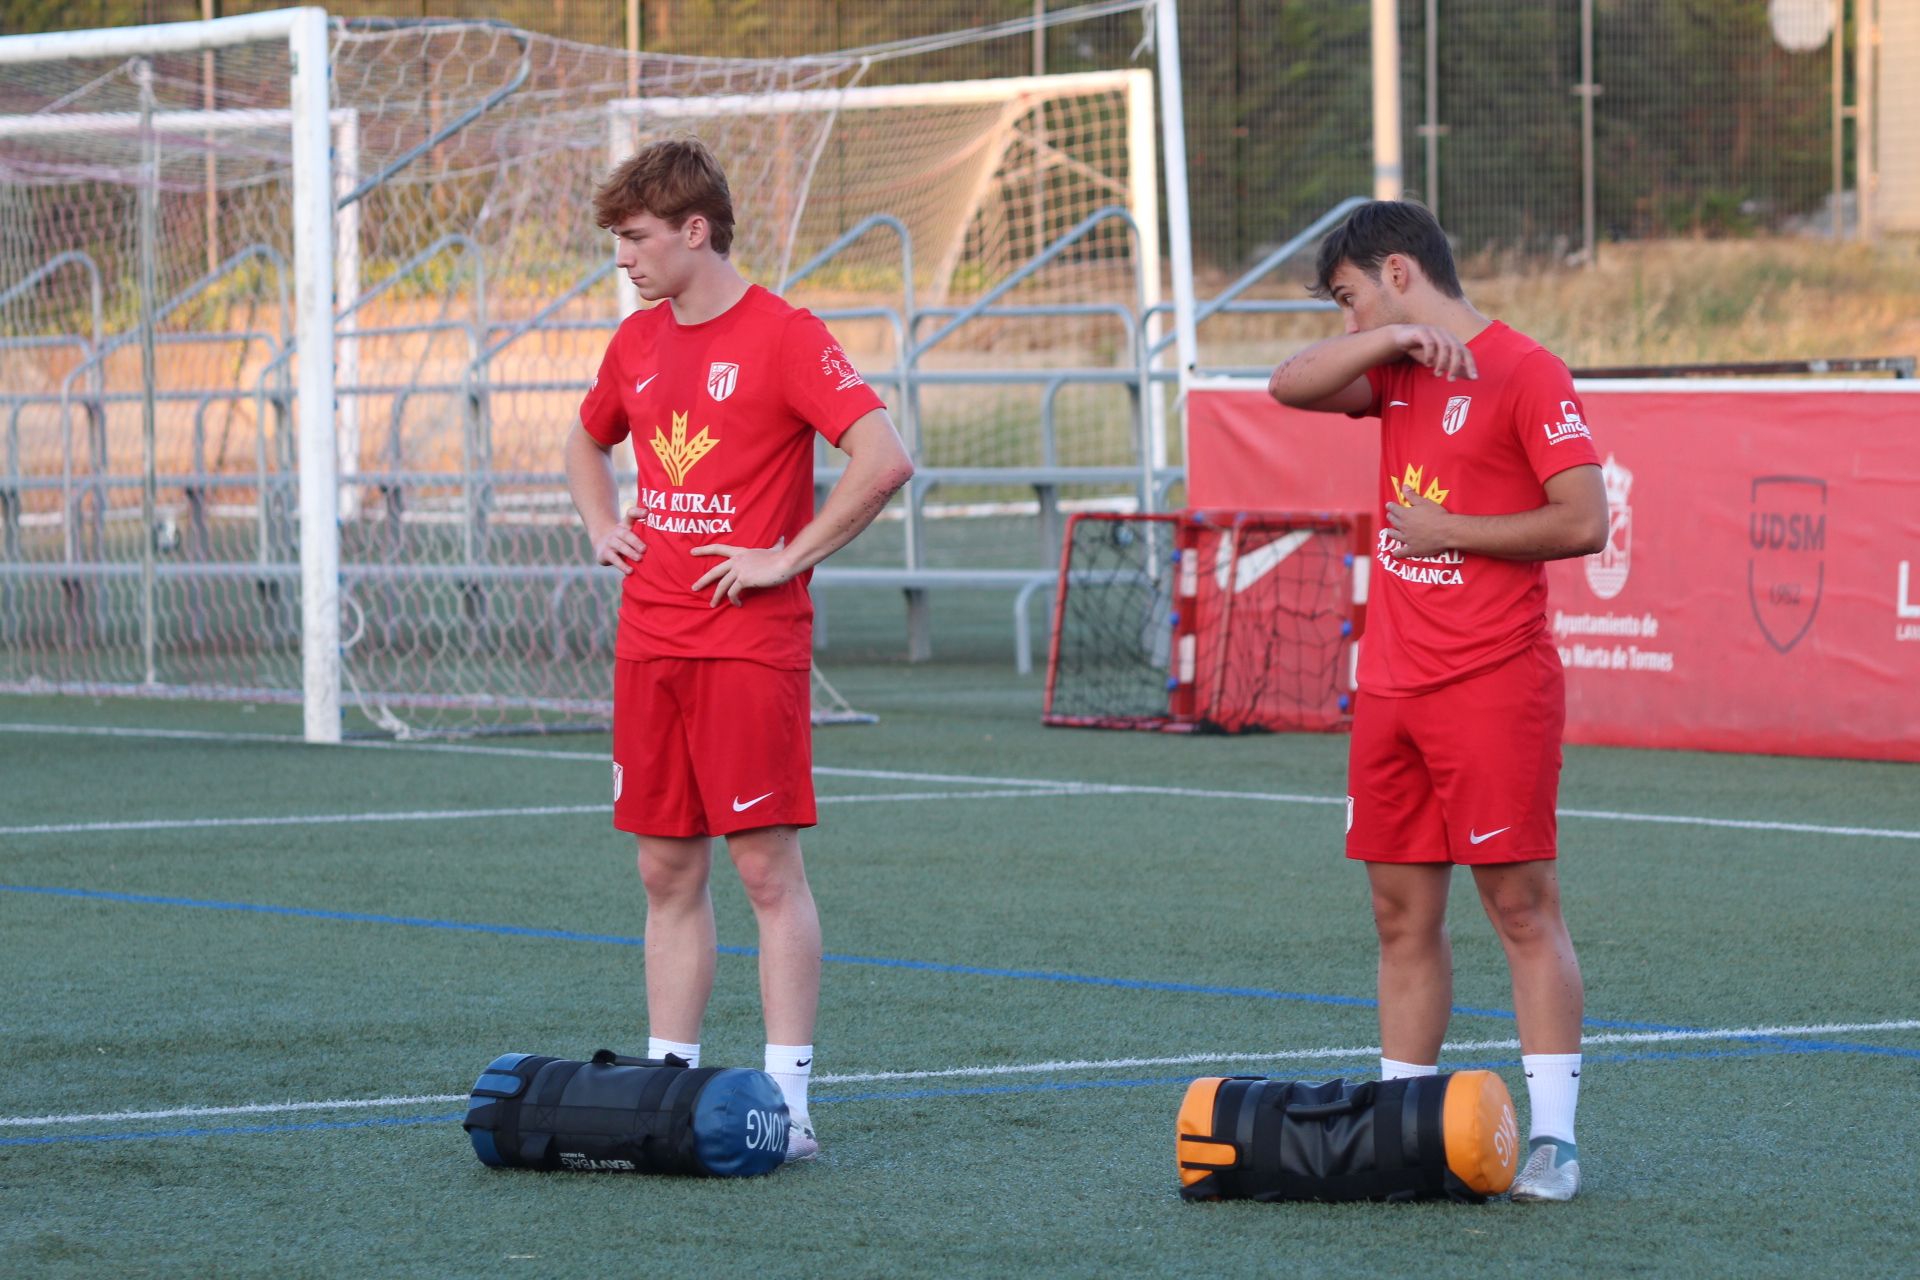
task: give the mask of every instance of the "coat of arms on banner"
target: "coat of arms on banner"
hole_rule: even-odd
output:
[[[707,389],[711,397],[716,401],[723,401],[731,395],[737,383],[739,365],[735,363],[715,362],[710,365],[707,380]]]
[[[1601,551],[1584,559],[1586,581],[1596,597],[1605,601],[1618,596],[1625,586],[1630,570],[1632,512],[1628,502],[1633,475],[1609,453],[1601,470],[1608,503],[1609,524],[1607,542]]]
[[[1469,396],[1454,396],[1449,398],[1443,417],[1443,428],[1446,434],[1450,436],[1455,434],[1465,426],[1471,399]]]
[[[1823,591],[1827,485],[1824,479],[1798,476],[1762,476],[1751,479],[1749,598],[1754,617],[1764,637],[1780,654],[1789,651],[1805,636],[1816,616]]]

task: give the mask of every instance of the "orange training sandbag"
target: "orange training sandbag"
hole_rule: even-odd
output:
[[[1493,1071],[1471,1071],[1351,1085],[1342,1080],[1320,1083],[1274,1081],[1255,1077],[1215,1077],[1196,1080],[1188,1088],[1177,1119],[1176,1159],[1182,1196],[1187,1199],[1318,1200],[1406,1200],[1443,1197],[1475,1203],[1508,1190],[1517,1169],[1518,1141],[1514,1109],[1504,1082]]]

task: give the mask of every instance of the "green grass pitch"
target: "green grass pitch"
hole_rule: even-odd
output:
[[[826,1149],[820,1162],[745,1183],[493,1171],[477,1162],[457,1121],[473,1077],[498,1053],[642,1050],[642,907],[630,840],[609,829],[604,737],[307,748],[291,709],[0,698],[0,1019],[9,1062],[0,1114],[0,1270],[15,1275],[549,1276],[569,1273],[874,1277],[933,1275],[1486,1276],[1594,1275],[1891,1276],[1915,1272],[1913,1108],[1920,1099],[1920,974],[1911,889],[1920,846],[1920,775],[1910,766],[1570,748],[1561,800],[1565,906],[1586,973],[1590,1027],[1579,1125],[1586,1189],[1570,1206],[1186,1205],[1174,1193],[1173,1118],[1187,1079],[1226,1072],[1315,1079],[1374,1070],[1373,946],[1362,872],[1340,858],[1344,738],[1183,738],[1041,729],[1038,681],[1010,674],[1004,605],[993,603],[964,651],[917,669],[866,652],[828,669],[844,694],[882,721],[816,734],[823,825],[805,840],[828,943],[813,1112]],[[724,865],[714,878],[723,956],[703,1042],[710,1063],[758,1066],[760,1045],[751,913]],[[1512,1037],[1504,963],[1463,875],[1453,908],[1460,1043]],[[1515,1049],[1468,1046],[1442,1060],[1501,1068],[1525,1113]]]

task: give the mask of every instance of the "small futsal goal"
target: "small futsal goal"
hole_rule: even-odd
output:
[[[1369,521],[1350,514],[1241,513],[1225,516],[1189,514],[1080,514],[1071,519],[1063,547],[1043,717],[1045,724],[1060,726],[1231,732],[1339,729],[1350,719],[1356,646],[1364,621]]]

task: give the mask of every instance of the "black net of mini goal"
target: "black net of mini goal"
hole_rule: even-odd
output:
[[[1058,591],[1044,720],[1051,725],[1227,732],[1338,729],[1350,714],[1353,647],[1361,619],[1355,576],[1359,531],[1351,516],[1246,514],[1220,519],[1197,516],[1086,514],[1069,523]]]

